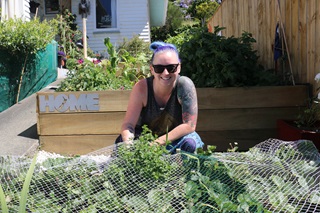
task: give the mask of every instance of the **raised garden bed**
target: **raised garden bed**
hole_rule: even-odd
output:
[[[276,123],[278,119],[295,119],[300,107],[305,105],[308,95],[308,86],[304,85],[298,85],[296,86],[275,86],[239,88],[232,87],[228,88],[197,88],[199,111],[197,131],[202,138],[206,145],[217,145],[217,151],[225,151],[230,147],[230,143],[238,142],[239,150],[244,151],[269,138],[277,138],[277,132]],[[52,152],[63,154],[85,154],[113,144],[115,139],[120,132],[120,127],[125,114],[129,97],[130,91],[96,91],[94,92],[41,92],[37,93],[37,113],[38,119],[37,126],[41,149]]]

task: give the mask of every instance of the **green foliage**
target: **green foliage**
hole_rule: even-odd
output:
[[[303,108],[301,112],[299,113],[295,122],[298,128],[302,128],[308,130],[315,130],[319,128],[317,125],[316,125],[320,118],[320,107],[319,103],[315,102],[312,99],[308,104],[306,108]]]
[[[82,39],[82,33],[78,28],[76,22],[75,24],[76,19],[76,15],[71,13],[68,9],[64,9],[61,14],[57,15],[56,19],[58,23],[58,42],[60,46],[62,51],[64,51],[66,55],[72,58],[78,58],[78,59],[82,58],[83,53],[82,50],[77,47],[75,43],[77,40]]]
[[[121,54],[121,50],[125,50],[133,57],[140,57],[138,56],[142,54],[140,53],[144,53],[147,55],[152,55],[152,53],[150,49],[149,48],[150,43],[146,42],[139,38],[139,36],[135,35],[132,39],[128,40],[127,38],[124,38],[117,48],[119,52],[120,56]]]
[[[25,213],[26,211],[26,204],[29,190],[31,181],[34,171],[36,164],[37,155],[35,155],[32,161],[28,171],[26,175],[22,190],[21,192],[19,206],[19,213]],[[9,213],[9,212],[6,199],[6,195],[5,195],[1,185],[0,183],[0,195],[1,209],[3,213]]]
[[[172,172],[176,165],[171,165],[170,162],[164,159],[164,155],[169,154],[165,146],[155,145],[151,145],[157,138],[157,136],[152,134],[152,131],[144,124],[142,133],[138,140],[134,140],[133,145],[123,145],[119,147],[117,154],[123,164],[131,167],[142,176],[148,179],[150,178],[157,181],[166,181],[172,176]]]
[[[113,90],[124,90],[131,89],[133,86],[139,79],[144,78],[150,75],[148,62],[149,58],[146,52],[143,52],[143,49],[139,50],[136,49],[136,57],[134,57],[125,49],[121,49],[117,50],[110,41],[110,37],[103,40],[109,55],[108,59],[94,61],[84,60],[68,59],[66,66],[69,71],[67,74],[67,78],[62,81],[60,87],[56,91],[90,91]],[[129,48],[133,47],[131,46],[122,45]]]
[[[180,57],[182,61],[182,74],[190,77],[194,82],[197,87],[229,87],[252,86],[275,85],[279,84],[278,78],[272,73],[264,70],[258,63],[258,57],[255,50],[252,49],[252,44],[255,40],[250,33],[244,32],[241,37],[237,38],[233,37],[226,37],[218,35],[219,30],[220,32],[224,28],[215,27],[215,32],[213,33],[208,32],[206,28],[198,28],[198,31],[189,38],[187,42],[183,43],[180,48]]]
[[[11,212],[18,212],[19,196],[16,190],[21,189],[24,184],[29,190],[28,201],[25,207],[21,209],[31,212],[136,212],[174,212],[191,213],[206,212],[245,213],[280,212],[297,212],[310,207],[316,207],[319,203],[320,196],[315,187],[316,175],[319,169],[318,152],[311,141],[304,141],[294,144],[282,143],[279,147],[268,151],[259,147],[252,148],[249,152],[233,153],[192,154],[183,152],[175,155],[169,155],[164,146],[150,146],[150,143],[158,137],[153,135],[145,126],[142,136],[131,145],[120,144],[112,150],[112,156],[107,156],[98,162],[94,160],[96,156],[90,156],[67,158],[48,158],[44,162],[37,164],[37,175],[27,178],[17,173],[18,165],[7,169],[0,167],[1,174],[5,174],[2,180],[10,184],[3,185],[6,196],[0,194],[0,200],[6,199],[7,209]],[[34,172],[29,168],[28,175]],[[29,186],[25,183],[31,181]],[[35,160],[31,163],[34,167]],[[2,208],[2,212],[8,212]],[[2,163],[6,160],[1,158]],[[273,147],[278,145],[273,143]]]
[[[0,49],[7,51],[8,54],[12,56],[20,55],[35,54],[37,51],[42,50],[53,40],[57,32],[57,22],[54,20],[48,21],[44,20],[40,22],[39,19],[33,19],[29,21],[24,21],[21,19],[9,19],[7,20],[1,20],[0,25]]]
[[[200,4],[196,5],[196,9],[195,18],[198,18],[200,20],[203,27],[206,25],[207,19],[211,18],[212,16],[215,12],[219,6],[219,4],[217,2],[213,1],[206,1]],[[196,2],[198,1],[193,1]]]
[[[96,64],[86,59],[82,62],[82,60],[68,59],[67,62],[67,67],[68,71],[67,76],[61,83],[61,84],[57,91],[90,91],[113,90],[122,90],[131,89],[134,83],[135,82],[130,79],[122,76],[118,76],[113,72],[110,71],[110,65],[109,61],[105,59],[100,64]]]
[[[111,72],[115,73],[118,65],[121,59],[118,54],[118,52],[117,52],[115,47],[112,44],[109,37],[104,39],[104,44],[107,48],[107,51],[109,55],[108,59],[109,59],[111,67]]]
[[[31,181],[35,168],[36,163],[37,155],[35,155],[30,166],[25,179],[21,193],[20,201],[19,212],[22,213],[26,212],[26,206],[27,198],[30,186]]]
[[[184,15],[179,7],[175,5],[172,2],[168,2],[168,4],[167,15],[165,25],[161,27],[152,27],[151,30],[151,41],[164,41],[171,36],[173,36],[177,35],[175,31],[177,29],[181,27],[183,23],[184,17]]]
[[[189,6],[187,10],[187,14],[191,16],[193,18],[199,19],[200,20],[206,16],[207,17],[213,14],[218,7],[220,5],[216,2],[212,2],[211,0],[194,0]],[[208,8],[208,4],[212,6],[212,8]],[[213,3],[215,4],[212,4]],[[208,11],[205,11],[206,10]]]
[[[232,177],[223,163],[214,158],[213,155],[208,155],[208,151],[197,155],[183,153],[182,155],[187,157],[184,162],[184,166],[188,168],[198,166],[188,174],[185,186],[184,188],[188,206],[189,212],[224,212],[228,213],[243,212],[266,212],[262,205],[249,194],[245,190],[246,185],[242,184]],[[214,148],[212,147],[210,153]]]
[[[199,25],[184,25],[179,28],[175,30],[175,36],[171,36],[166,39],[165,42],[174,44],[177,48],[180,53],[181,47],[184,43],[186,43],[191,39],[192,39],[194,35],[199,33],[199,30],[201,30],[201,28],[199,28]]]

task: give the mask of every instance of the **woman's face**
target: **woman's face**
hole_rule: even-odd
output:
[[[150,67],[151,71],[154,76],[155,81],[159,82],[161,85],[170,86],[174,86],[174,85],[179,74],[181,69],[181,66],[177,54],[171,51],[163,51],[165,52],[160,52],[155,55],[154,56],[153,62],[151,66]],[[167,65],[171,65],[173,66],[164,67],[166,68],[159,66],[156,65],[161,65],[165,66]],[[163,70],[163,72],[162,73],[156,73],[157,69],[159,71]],[[171,70],[175,70],[175,72],[171,73],[169,71]]]

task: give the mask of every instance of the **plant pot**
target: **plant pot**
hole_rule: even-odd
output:
[[[316,131],[299,128],[295,125],[294,120],[286,120],[280,119],[278,120],[277,121],[277,135],[278,139],[284,140],[287,141],[294,141],[302,139],[309,140],[313,142],[319,151],[320,151],[320,132],[316,132]],[[316,126],[320,128],[320,121],[316,122]]]

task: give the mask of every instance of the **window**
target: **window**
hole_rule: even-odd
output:
[[[96,27],[97,29],[116,28],[116,0],[96,0]]]
[[[45,0],[45,10],[46,14],[55,14],[59,13],[59,0]]]

